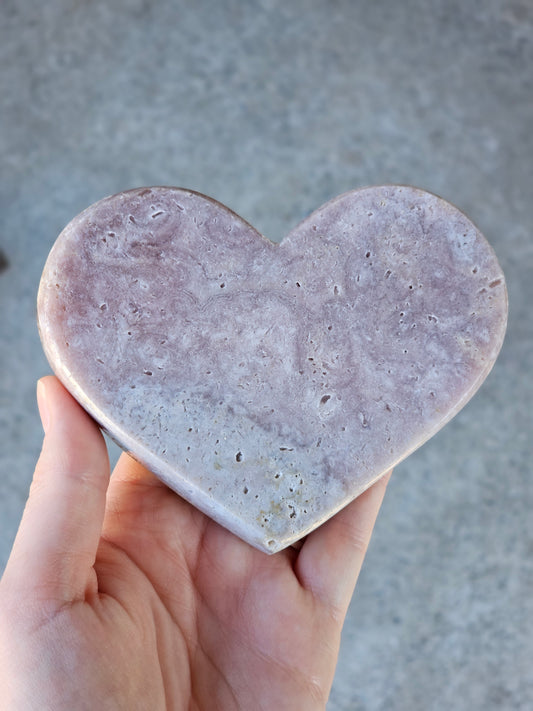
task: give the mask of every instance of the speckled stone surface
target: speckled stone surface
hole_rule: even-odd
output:
[[[349,192],[325,204],[294,229],[280,244],[272,243],[223,205],[198,193],[174,188],[148,188],[129,191],[98,202],[73,220],[61,234],[46,263],[39,294],[39,325],[45,351],[56,374],[118,443],[158,474],[168,485],[218,521],[260,549],[274,553],[314,529],[441,428],[468,401],[490,371],[501,346],[506,326],[507,300],[504,276],[489,245],[470,221],[453,206],[430,193],[404,186],[383,186]]]

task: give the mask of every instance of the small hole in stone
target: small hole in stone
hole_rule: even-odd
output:
[[[162,213],[163,215],[163,211],[159,211],[155,213],[150,217],[155,218],[161,215]]]
[[[152,371],[147,370],[143,370],[143,373],[146,375],[151,376],[153,375]]]
[[[296,282],[296,285],[299,289],[301,286],[302,285],[298,282]]]
[[[369,258],[371,256],[371,252],[369,251],[367,251],[365,255],[366,258]]]
[[[237,452],[236,457],[235,457],[237,462],[241,462],[243,458],[243,455],[241,451]]]
[[[321,398],[320,403],[322,405],[328,402],[329,399],[331,399],[331,396],[329,395],[325,395]]]
[[[248,494],[249,490],[247,486],[244,486],[243,491],[243,492],[245,495]]]
[[[220,286],[220,288],[224,288],[225,287],[225,283],[221,283]]]

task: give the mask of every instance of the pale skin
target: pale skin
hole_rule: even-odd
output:
[[[38,402],[46,435],[15,544],[0,584],[0,709],[123,710],[295,711],[325,709],[338,656],[341,630],[389,477],[381,478],[359,498],[307,537],[300,549],[290,548],[271,556],[254,549],[192,507],[126,454],[122,455],[111,478],[105,442],[97,426],[52,375],[38,384]]]

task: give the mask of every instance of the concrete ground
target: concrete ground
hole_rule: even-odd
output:
[[[346,624],[339,663],[329,706],[330,711],[524,710],[533,708],[533,482],[531,477],[533,245],[533,4],[528,0],[216,0],[114,0],[3,0],[0,6],[0,302],[0,568],[5,563],[20,518],[42,435],[33,396],[37,377],[48,372],[35,325],[35,298],[40,272],[56,235],[76,213],[101,197],[134,186],[160,184],[185,186],[207,193],[233,208],[269,237],[278,240],[299,220],[332,196],[358,186],[387,182],[411,183],[436,192],[465,210],[492,243],[507,275],[510,299],[509,333],[497,365],[480,392],[449,426],[399,467],[392,480]]]

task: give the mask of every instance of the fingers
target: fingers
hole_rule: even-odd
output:
[[[316,597],[329,606],[342,620],[350,602],[391,473],[390,472],[381,478],[355,500],[316,530],[309,534],[302,547],[295,565],[295,571],[302,585],[313,592]]]
[[[94,582],[93,565],[100,536],[105,507],[106,492],[109,479],[109,464],[105,442],[96,424],[63,387],[55,377],[49,376],[38,382],[38,401],[45,434],[41,455],[37,463],[29,496],[5,575],[14,585],[19,585],[26,591],[31,588],[42,599],[66,602],[85,597],[89,583]]]
[[[103,526],[104,537],[117,541],[119,533],[129,535],[133,532],[126,520],[141,522],[143,518],[143,510],[154,510],[152,503],[155,490],[165,487],[149,470],[124,451],[120,456],[112,474],[107,494],[106,505],[106,511]]]
[[[163,482],[156,477],[153,473],[142,464],[133,458],[130,454],[123,452],[120,456],[113,472],[113,486],[119,483],[134,483],[143,486],[157,486],[164,487]]]

